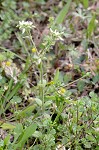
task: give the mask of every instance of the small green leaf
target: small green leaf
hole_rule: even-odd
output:
[[[97,100],[99,99],[97,94],[95,93],[93,92],[95,91],[91,91],[89,94],[89,95],[91,98],[91,100],[95,101],[99,101]]]
[[[44,104],[45,108],[46,107],[52,104],[52,101],[50,99],[48,102],[47,100]]]
[[[99,74],[97,73],[93,78],[93,80],[94,84],[98,82],[99,80]]]
[[[42,102],[39,98],[35,98],[36,103],[40,106],[42,106]]]
[[[42,133],[40,131],[36,131],[33,133],[33,137],[38,138],[42,136]]]
[[[6,60],[6,57],[2,54],[0,54],[0,61],[2,61]]]
[[[4,129],[14,129],[15,127],[15,126],[9,123],[5,123],[0,126],[0,127]]]
[[[85,84],[85,83],[83,80],[79,80],[77,84],[78,89],[81,93],[83,91]]]
[[[21,102],[22,100],[19,96],[14,96],[10,101],[12,104],[16,104]]]
[[[53,80],[54,84],[56,84],[58,82],[59,78],[59,69],[57,69],[55,75],[54,79]]]
[[[84,143],[86,149],[87,147],[88,149],[91,148],[91,143],[87,142]]]
[[[66,85],[72,78],[72,74],[67,74],[65,75],[64,76],[64,81]]]
[[[53,101],[57,98],[55,96],[51,95],[52,96],[47,96],[45,97],[47,101],[48,100],[53,100]]]

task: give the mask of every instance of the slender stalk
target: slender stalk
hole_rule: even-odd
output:
[[[76,134],[77,136],[77,132],[78,124],[78,117],[79,113],[78,110],[79,112],[78,107],[78,100],[77,103],[77,117],[76,115],[77,119],[77,123]]]
[[[42,61],[41,59],[40,68],[40,78],[41,84],[40,91],[40,95],[42,102],[42,112],[44,112],[44,93],[43,80],[43,66]]]
[[[33,45],[36,50],[37,50],[36,46],[33,40],[29,29],[28,34],[29,35],[31,44]],[[38,55],[38,50],[37,53]]]
[[[42,60],[41,58],[40,69],[40,80],[41,84],[40,89],[40,97],[42,101],[42,112],[44,112],[44,93],[43,80],[43,65]],[[33,40],[31,35],[30,31],[31,30],[27,31],[28,35],[29,35],[31,44],[33,45],[35,49],[37,49],[35,44]],[[37,54],[40,54],[38,52],[37,50]]]
[[[76,82],[83,79],[84,78],[88,76],[86,73],[85,75],[84,75],[81,77],[65,85],[57,87],[57,90],[61,88],[59,87],[63,87],[64,88],[71,85]]]

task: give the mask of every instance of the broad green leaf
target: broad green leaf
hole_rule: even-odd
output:
[[[96,18],[95,14],[94,14],[90,22],[89,23],[87,30],[87,37],[90,38],[95,28],[95,18]]]
[[[0,126],[0,127],[4,129],[14,129],[15,127],[15,126],[9,123],[5,123]]]
[[[19,124],[16,124],[16,126],[14,130],[14,133],[19,134],[23,132],[23,127],[21,123],[17,123]]]
[[[56,24],[60,24],[64,21],[66,14],[67,14],[72,1],[73,0],[68,0],[67,3],[63,8],[58,15],[55,20],[54,25]]]
[[[16,126],[15,130],[14,128],[14,144],[15,142],[22,133],[23,131],[23,127],[21,123],[18,123]]]
[[[89,2],[89,0],[82,0],[83,4],[85,8],[88,8]]]
[[[16,150],[18,148],[23,148],[23,147],[25,143],[28,139],[28,138],[32,136],[32,134],[36,131],[37,125],[35,124],[31,124],[30,126],[25,129],[22,137],[19,142],[15,145],[14,149]]]

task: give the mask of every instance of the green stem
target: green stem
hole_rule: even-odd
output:
[[[61,89],[59,88],[61,87],[65,88],[65,87],[69,86],[78,81],[83,79],[84,78],[88,76],[86,73],[85,75],[84,75],[81,77],[65,85],[57,87],[57,90]]]
[[[33,40],[29,29],[28,34],[29,35],[31,44],[33,45],[36,50],[37,50],[36,46]],[[38,50],[37,53],[38,55]]]
[[[40,80],[41,84],[40,91],[40,96],[42,100],[42,112],[44,112],[44,93],[43,80],[43,65],[41,60],[40,67]]]

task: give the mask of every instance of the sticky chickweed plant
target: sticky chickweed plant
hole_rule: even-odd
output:
[[[23,63],[22,69],[17,73],[16,69],[12,69],[13,73],[9,82],[5,88],[6,89],[3,93],[2,102],[0,113],[6,119],[6,123],[0,121],[0,127],[5,129],[4,139],[0,140],[0,150],[62,150],[74,150],[93,149],[98,150],[98,143],[99,139],[98,132],[99,128],[97,123],[99,119],[98,118],[98,105],[97,107],[98,100],[98,96],[94,92],[90,92],[88,97],[79,98],[73,97],[71,91],[66,88],[75,82],[84,78],[88,78],[90,75],[90,73],[85,74],[84,76],[77,80],[72,82],[65,85],[58,69],[55,71],[51,80],[48,79],[47,68],[47,55],[55,44],[56,40],[57,41],[63,42],[64,31],[62,31],[62,27],[58,26],[53,26],[53,18],[50,18],[48,28],[49,32],[48,35],[45,35],[39,48],[38,48],[34,42],[32,32],[36,28],[31,21],[19,21],[19,23],[16,27],[20,29],[21,33],[15,33],[22,47],[23,56],[26,58],[24,60],[23,57],[17,56]],[[12,124],[8,121],[6,116],[3,113],[9,109],[13,115],[9,116],[9,120],[13,122]],[[11,70],[13,65],[11,61],[6,61],[6,65],[9,70]],[[35,77],[35,82],[29,79],[29,74]],[[21,94],[17,93],[21,90]],[[14,123],[15,120],[18,123]]]
[[[17,26],[22,32],[23,37],[24,39],[28,39],[30,42],[30,44],[31,50],[27,49],[27,54],[29,54],[29,58],[33,64],[34,65],[36,65],[38,70],[39,70],[39,80],[38,84],[39,90],[39,97],[37,98],[40,98],[39,101],[37,99],[38,103],[39,103],[40,100],[40,103],[42,103],[42,110],[44,115],[44,107],[45,99],[44,101],[45,94],[44,89],[47,83],[47,81],[44,77],[46,74],[46,69],[44,72],[44,65],[46,65],[42,62],[47,59],[46,57],[46,53],[49,51],[51,46],[54,45],[57,40],[63,40],[61,36],[62,36],[63,32],[58,32],[55,28],[55,30],[50,27],[50,26],[49,24],[50,31],[49,35],[45,37],[44,42],[42,44],[42,49],[38,51],[32,38],[31,31],[31,29],[36,28],[31,21],[19,21],[19,24]]]

